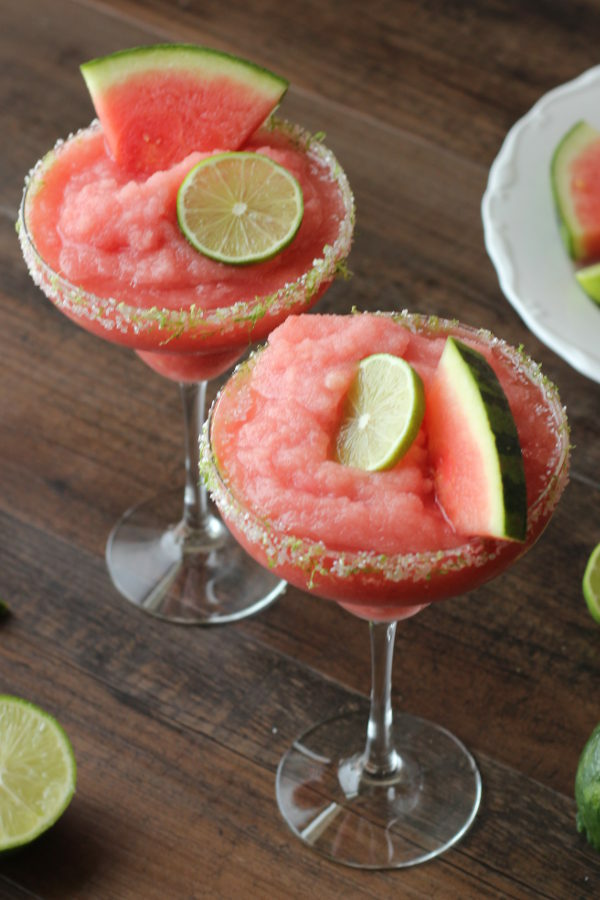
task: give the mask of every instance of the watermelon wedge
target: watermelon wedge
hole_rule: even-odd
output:
[[[522,456],[515,422],[503,390],[491,366],[481,354],[455,338],[449,336],[426,397],[426,424],[429,441],[429,451],[435,475],[437,497],[447,517],[459,534],[523,541],[526,535],[527,515],[526,485]]]
[[[289,85],[286,80],[250,62],[213,49],[185,44],[163,44],[125,50],[82,64],[81,70],[103,129],[110,152],[120,166],[135,174],[149,174],[177,163],[193,151],[238,150],[278,106]]]
[[[580,121],[567,132],[556,147],[551,163],[551,181],[562,237],[570,256],[577,261],[587,261],[600,258],[600,132],[584,121]]]

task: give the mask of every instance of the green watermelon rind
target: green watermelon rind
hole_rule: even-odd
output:
[[[527,536],[527,496],[522,454],[516,426],[507,398],[493,369],[483,355],[454,337],[448,337],[439,365],[452,388],[469,420],[471,434],[476,438],[484,465],[490,513],[487,523],[487,534],[498,538],[523,542]]]
[[[551,161],[551,183],[554,200],[559,219],[560,234],[569,255],[576,261],[586,257],[585,239],[585,230],[578,221],[570,191],[570,168],[574,160],[590,145],[600,140],[600,133],[586,121],[582,120],[576,123],[563,137],[555,149]]]
[[[92,98],[96,93],[104,91],[137,72],[145,72],[159,68],[190,71],[196,69],[204,76],[226,76],[243,71],[247,83],[252,83],[263,91],[271,90],[275,104],[281,101],[290,83],[286,79],[255,63],[225,52],[199,45],[172,43],[164,43],[121,50],[105,56],[93,59],[81,65],[80,69]]]

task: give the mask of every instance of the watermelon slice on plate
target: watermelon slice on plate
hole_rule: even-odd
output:
[[[554,152],[551,164],[551,183],[559,219],[562,238],[570,255],[574,260],[582,261],[600,258],[600,132],[584,121],[579,121],[562,138]]]
[[[426,396],[426,424],[429,441],[429,451],[434,470],[437,497],[447,517],[459,534],[523,541],[526,535],[527,521],[527,501],[524,468],[516,425],[505,394],[494,371],[482,354],[455,338],[448,337],[433,379]]]
[[[188,44],[163,44],[125,50],[82,64],[81,70],[103,129],[110,152],[119,165],[135,174],[149,174],[177,163],[193,151],[238,150],[277,107],[289,86],[286,80],[250,62],[213,49]]]

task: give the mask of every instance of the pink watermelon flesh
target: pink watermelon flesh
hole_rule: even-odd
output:
[[[600,138],[584,149],[582,153],[572,161],[570,175],[570,186],[576,216],[582,233],[583,255],[586,259],[600,258]]]
[[[473,443],[467,418],[445,380],[437,377],[432,384],[427,396],[427,416],[430,457],[433,461],[437,493],[446,516],[459,533],[473,534],[482,528],[489,515],[489,505],[477,477],[472,477],[481,467],[481,462]]]
[[[454,348],[446,347],[426,396],[426,422],[429,452],[433,465],[437,498],[446,516],[459,534],[523,541],[525,537],[527,512],[525,479],[521,452],[516,426],[505,395],[493,369],[481,354],[457,340],[450,339]]]
[[[566,248],[571,257],[578,262],[588,262],[599,257],[600,253],[600,133],[585,120],[580,120],[565,133],[554,150],[550,169],[552,189],[558,215],[560,232]]]
[[[135,48],[84,64],[81,68],[104,132],[109,151],[120,166],[133,174],[147,175],[181,161],[194,151],[238,150],[269,116],[280,101],[287,88],[286,80],[243,60],[205,48],[182,45],[159,45],[155,47]]]

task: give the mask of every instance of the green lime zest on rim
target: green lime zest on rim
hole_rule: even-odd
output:
[[[264,261],[278,254],[292,241],[301,225],[304,210],[302,190],[299,183],[289,171],[265,155],[251,152],[225,152],[208,157],[199,163],[189,172],[179,188],[177,199],[177,211],[179,226],[185,237],[196,250],[214,260],[231,265],[246,265]]]
[[[0,852],[28,844],[53,825],[66,809],[75,791],[76,779],[76,764],[71,744],[61,725],[49,714],[28,701],[8,695],[0,695],[0,828]]]
[[[347,394],[340,428],[337,437],[336,446],[337,458],[342,464],[369,471],[381,471],[392,467],[406,453],[416,437],[423,419],[425,408],[425,398],[423,384],[419,375],[405,360],[390,354],[380,353],[366,357],[359,363],[356,375]]]
[[[590,555],[584,573],[582,585],[583,593],[589,611],[593,619],[600,624],[600,542],[594,549]]]

